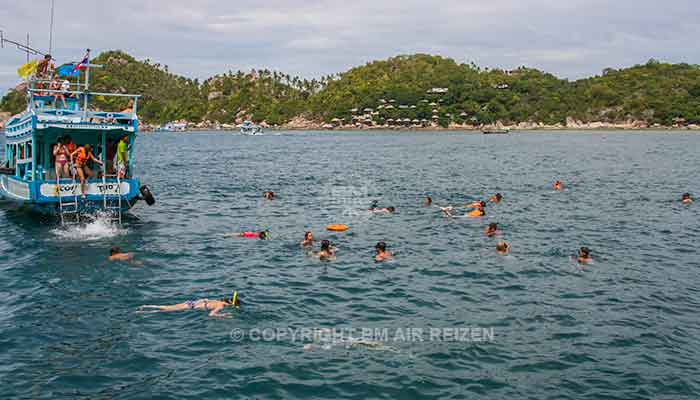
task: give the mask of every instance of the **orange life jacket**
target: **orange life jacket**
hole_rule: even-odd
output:
[[[84,165],[89,159],[89,154],[84,147],[82,147],[78,148],[79,152],[76,159],[76,164],[80,165]]]

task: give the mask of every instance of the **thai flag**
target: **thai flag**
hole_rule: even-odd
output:
[[[78,64],[77,63],[73,69],[73,72],[78,71],[84,71],[87,69],[89,62],[89,53],[86,53],[83,59]]]

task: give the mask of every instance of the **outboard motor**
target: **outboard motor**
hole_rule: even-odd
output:
[[[156,203],[153,195],[150,190],[150,188],[146,185],[142,185],[140,188],[141,198],[150,206],[151,206]]]

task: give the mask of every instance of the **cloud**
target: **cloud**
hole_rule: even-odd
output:
[[[421,0],[286,0],[241,0],[226,2],[211,0],[123,0],[119,2],[83,2],[79,8],[64,0],[56,0],[55,56],[61,61],[78,59],[87,46],[99,51],[118,49],[168,65],[171,71],[192,77],[203,78],[232,69],[268,68],[309,77],[316,77],[398,54],[426,52],[453,58],[460,62],[472,61],[484,66],[509,68],[525,65],[543,69],[562,77],[577,78],[596,74],[606,67],[621,67],[643,62],[652,57],[671,62],[700,63],[700,55],[694,49],[700,33],[700,8],[691,0],[658,1],[651,0],[443,0],[436,2]],[[30,26],[32,43],[45,50],[48,46],[48,20],[49,0],[26,2],[0,0],[0,27],[8,35],[21,40]],[[23,62],[25,56],[11,49],[1,49],[0,57],[0,91],[15,84],[17,79],[9,74]]]

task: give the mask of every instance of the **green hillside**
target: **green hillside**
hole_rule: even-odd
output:
[[[669,125],[680,122],[700,124],[700,66],[684,64],[666,64],[651,60],[646,64],[620,70],[608,69],[598,76],[571,82],[541,71],[524,67],[511,71],[482,69],[473,64],[459,64],[451,59],[422,54],[399,56],[382,61],[375,61],[339,74],[316,80],[307,80],[274,71],[229,72],[211,77],[202,82],[170,73],[167,66],[137,60],[122,51],[109,51],[92,60],[106,67],[92,70],[92,89],[99,91],[142,94],[143,98],[139,108],[142,121],[158,123],[182,119],[194,122],[205,120],[232,123],[243,118],[270,124],[282,124],[299,115],[320,122],[341,121],[385,124],[394,121],[432,121],[444,126],[450,123],[490,124],[499,121],[506,123],[533,122],[549,124],[565,123],[568,117],[585,122],[621,122],[632,120]],[[16,113],[23,108],[23,95],[11,90],[0,102],[0,110]],[[118,109],[126,106],[125,100],[98,98],[95,105],[104,109]]]

